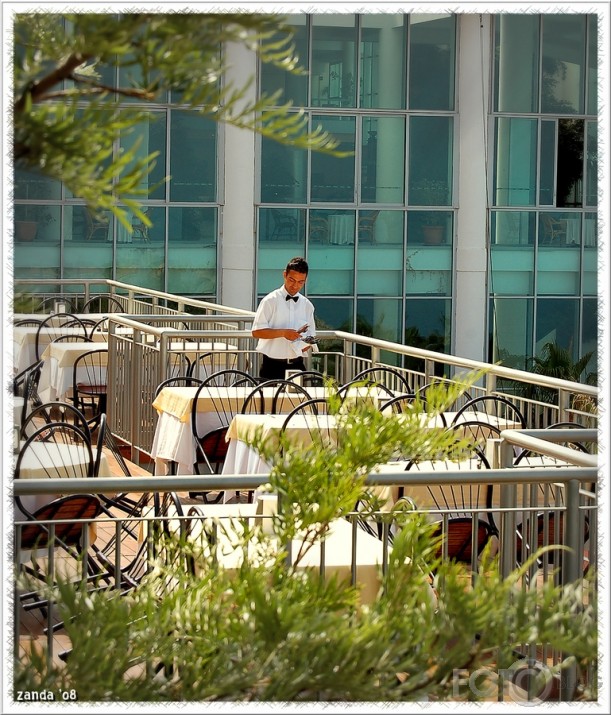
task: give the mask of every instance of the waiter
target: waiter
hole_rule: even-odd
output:
[[[296,257],[289,261],[283,273],[284,281],[283,285],[263,298],[256,312],[252,327],[252,336],[258,338],[257,351],[263,354],[259,376],[264,379],[284,379],[288,370],[305,370],[304,353],[311,349],[318,352],[315,340],[314,306],[300,291],[306,283],[309,268],[304,258]]]

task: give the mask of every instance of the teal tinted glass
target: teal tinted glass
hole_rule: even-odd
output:
[[[293,147],[283,145],[273,140],[263,138],[261,144],[261,201],[272,203],[305,203],[307,199],[307,152]]]
[[[582,295],[598,295],[598,268],[597,264],[598,260],[597,239],[597,214],[593,213],[585,213],[584,218],[583,241]]]
[[[539,199],[539,205],[555,206],[556,147],[556,121],[541,121],[541,147]]]
[[[490,295],[532,295],[534,290],[535,227],[536,217],[535,212],[505,211],[493,211],[491,215],[491,274],[489,284]]]
[[[354,294],[354,258],[355,248],[354,244],[326,244],[310,243],[308,251],[308,259],[310,270],[308,278],[308,292],[317,295],[341,295],[350,296]],[[348,224],[350,217],[345,216]]]
[[[529,357],[532,353],[533,317],[534,302],[532,298],[519,298],[491,298],[489,306],[489,343],[491,347],[491,360],[508,367],[525,370],[530,368]]]
[[[264,244],[273,243],[284,250],[289,246],[293,246],[297,254],[304,251],[305,243],[305,210],[290,208],[261,208],[258,214],[259,218],[258,225],[259,248]]]
[[[363,117],[362,124],[361,169],[361,201],[368,203],[391,203],[402,204],[404,200],[405,154],[405,120],[401,117]]]
[[[533,14],[508,14],[497,15],[494,19],[495,64],[494,101],[494,111],[526,113],[536,112],[538,107],[538,70],[540,17]]]
[[[558,151],[556,189],[556,207],[581,207],[583,203],[583,166],[584,144],[584,119],[558,119]]]
[[[169,209],[167,270],[167,290],[174,293],[183,294],[215,296],[217,287],[217,209],[198,207],[174,207]]]
[[[358,235],[358,242],[359,246],[364,247],[370,245],[377,245],[390,244],[402,246],[404,241],[404,212],[395,210],[361,210],[358,214],[358,223],[357,227]]]
[[[573,360],[577,359],[580,339],[579,320],[579,310],[580,304],[579,300],[572,298],[538,298],[536,302],[537,318],[535,334],[535,354],[541,356],[543,348],[547,343],[555,343],[558,347],[568,350]]]
[[[542,36],[542,64],[541,111],[545,113],[562,114],[583,113],[585,104],[586,25],[587,15],[555,14],[543,14],[541,20],[543,29]]]
[[[217,150],[217,123],[194,112],[172,110],[170,117],[170,200],[179,202],[213,202],[216,198]]]
[[[598,52],[597,16],[593,14],[588,16],[588,58],[587,62],[588,66],[587,85],[587,114],[596,116],[598,113]]]
[[[537,293],[553,295],[579,295],[580,291],[581,233],[580,227],[581,214],[571,213],[546,213],[540,215],[539,250],[537,260]]]
[[[357,324],[359,334],[393,342],[401,342],[402,334],[402,319],[401,315],[402,309],[401,301],[397,299],[368,299],[359,297],[357,301]]]
[[[312,16],[312,61],[311,84],[311,105],[315,107],[356,107],[356,75],[357,69],[356,46],[356,17],[351,14],[320,14]]]
[[[64,243],[66,247],[63,258],[63,278],[112,278],[113,252],[113,218],[111,212],[103,212],[100,216],[95,216],[84,206],[65,206],[64,211]]]
[[[403,340],[406,345],[441,352],[449,352],[451,336],[451,301],[447,299],[423,298],[410,298],[406,303],[405,331]]]
[[[449,211],[408,211],[408,228],[407,235],[408,245],[410,248],[418,245],[444,245],[452,242],[453,230],[453,214]]]
[[[61,235],[61,209],[60,205],[42,204],[16,204],[14,208],[14,219],[15,239],[16,243],[59,243]]]
[[[360,64],[360,107],[365,108],[405,108],[405,79],[406,65],[405,56],[406,34],[406,14],[383,14],[371,13],[361,15]]]
[[[495,171],[493,179],[493,188],[494,206],[521,206],[534,205],[536,196],[537,130],[537,119],[509,118],[498,117],[496,121],[495,142]]]
[[[413,206],[448,206],[452,204],[453,129],[453,121],[451,117],[430,117],[411,117],[409,124],[409,204]]]
[[[409,14],[409,108],[427,110],[452,110],[454,106],[455,49],[456,15],[422,14]]]
[[[131,216],[132,232],[128,232],[121,224],[117,224],[116,269],[116,279],[124,282],[158,290],[164,290],[165,237],[166,211],[164,207],[150,207],[145,210],[153,225],[149,228],[144,227],[136,216]]]
[[[598,344],[599,340],[598,321],[598,310],[599,308],[597,299],[584,299],[581,329],[581,355],[591,351],[593,354],[586,368],[586,374],[591,373],[596,374],[598,367]]]
[[[323,154],[319,152],[313,152],[311,156],[311,201],[316,202],[336,202],[353,203],[355,199],[355,156],[350,156],[341,158]],[[319,125],[334,136],[339,142],[339,151],[355,152],[355,117],[342,116],[334,117],[314,116],[312,123],[313,129]]]
[[[402,292],[403,270],[403,243],[398,241],[394,244],[389,242],[384,243],[370,240],[380,231],[376,228],[377,218],[373,225],[374,229],[372,236],[365,237],[365,226],[360,224],[367,216],[367,212],[360,212],[359,217],[359,232],[357,262],[357,294],[364,295],[399,296]],[[393,214],[400,220],[402,216],[401,212],[384,212]],[[403,235],[400,229],[397,233],[397,239]]]
[[[586,136],[585,191],[584,193],[586,206],[596,207],[598,204],[598,127],[596,122],[588,121],[586,124]]]
[[[291,101],[296,105],[306,106],[307,102],[307,96],[308,74],[294,74],[268,63],[263,63],[261,67],[261,92],[268,95],[272,95],[280,89],[282,93],[278,103]],[[298,66],[304,70],[308,70],[307,15],[298,15],[294,14],[286,16],[287,24],[292,27],[294,34],[292,40],[295,47],[294,53],[299,60]],[[280,40],[280,35],[273,40]]]
[[[144,193],[137,198],[161,199],[165,198],[166,185],[164,179],[167,173],[166,160],[166,112],[151,112],[149,117],[139,124],[133,132],[121,138],[121,148],[125,150],[131,149],[139,142],[135,157],[136,161],[142,159],[154,152],[159,152],[151,172],[143,178],[142,183],[136,188]],[[137,195],[131,194],[130,198]]]
[[[352,298],[331,298],[319,297],[313,296],[310,292],[310,298],[315,306],[315,318],[317,330],[331,329],[335,330],[354,331],[354,321],[353,317],[354,301]]]
[[[451,295],[452,283],[452,249],[451,245],[432,247],[425,247],[411,248],[408,243],[406,258],[405,291],[407,295]]]
[[[45,176],[37,172],[20,169],[15,169],[14,176],[13,195],[15,199],[35,200],[61,199],[61,183]]]

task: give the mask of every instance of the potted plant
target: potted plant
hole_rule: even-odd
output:
[[[15,226],[15,237],[17,241],[25,242],[34,240],[38,234],[40,229],[45,227],[55,220],[50,206],[44,205],[23,205],[18,208],[23,209],[16,213]]]
[[[423,179],[415,185],[413,193],[413,199],[412,203],[424,206],[430,206],[434,207],[443,206],[447,206],[449,202],[449,192],[447,182],[434,179]],[[422,213],[422,232],[425,244],[438,244],[443,243],[445,239],[446,223],[446,212],[428,211]]]

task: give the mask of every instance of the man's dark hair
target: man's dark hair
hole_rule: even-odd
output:
[[[288,263],[286,267],[286,272],[293,271],[307,275],[309,270],[308,264],[303,257],[293,257]]]

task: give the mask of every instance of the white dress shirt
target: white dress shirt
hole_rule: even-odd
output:
[[[298,301],[287,300],[288,294],[283,286],[282,286],[264,297],[258,307],[252,326],[253,331],[266,328],[277,329],[288,328],[297,330],[305,324],[309,325],[303,336],[316,336],[314,317],[314,306],[307,298],[299,293],[296,294]],[[273,339],[259,339],[256,349],[271,358],[278,359],[290,359],[303,356],[303,349],[310,346],[302,340],[290,341],[284,338],[275,338]],[[314,352],[318,351],[317,345],[312,346]]]

